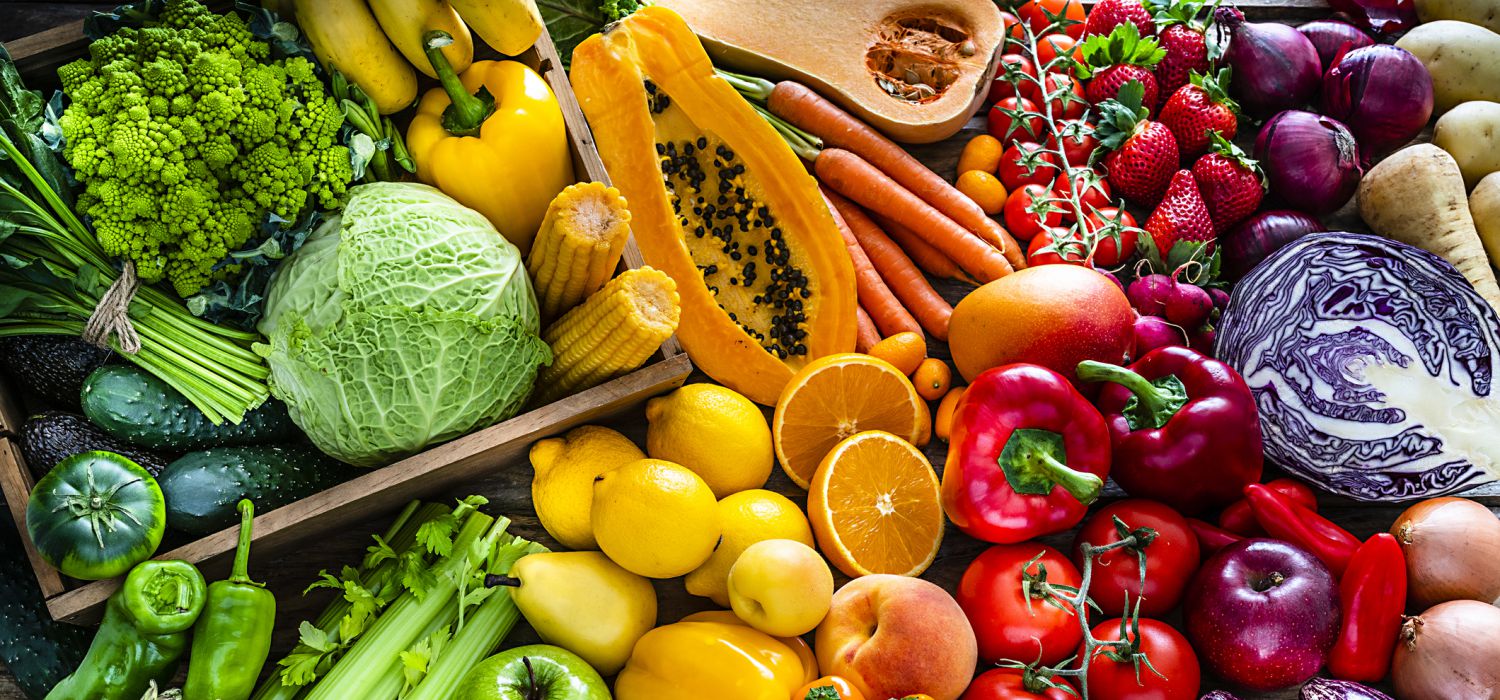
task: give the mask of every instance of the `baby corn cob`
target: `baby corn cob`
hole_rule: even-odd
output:
[[[557,319],[599,289],[609,280],[620,260],[629,232],[630,213],[626,201],[616,189],[597,182],[570,185],[553,199],[527,258],[527,269],[532,279],[544,324]]]
[[[534,403],[541,405],[595,386],[643,365],[657,349],[677,328],[680,315],[680,301],[673,280],[663,272],[646,267],[627,271],[611,280],[580,305],[567,313],[545,331],[543,338],[551,347],[554,357],[551,366],[544,369],[538,378]]]

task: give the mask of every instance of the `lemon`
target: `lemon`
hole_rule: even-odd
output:
[[[723,538],[707,561],[686,576],[685,587],[690,594],[709,598],[722,607],[730,607],[727,583],[729,571],[745,549],[760,541],[774,539],[790,539],[810,546],[816,546],[807,517],[796,504],[784,496],[767,490],[755,489],[732,494],[718,502],[717,509]]]
[[[533,502],[541,524],[558,542],[573,550],[597,549],[590,520],[594,477],[619,466],[644,458],[645,454],[630,440],[619,432],[599,426],[581,426],[563,436],[541,440],[531,447],[529,457],[535,473],[531,489]]]
[[[653,578],[672,578],[692,571],[708,559],[720,537],[721,529],[713,493],[703,479],[684,466],[658,459],[641,459],[601,474],[594,482],[591,524],[600,549],[620,566],[636,574]]]
[[[761,410],[747,398],[728,388],[711,384],[692,384],[647,402],[646,414],[649,424],[647,435],[647,453],[653,458],[675,462],[695,471],[710,487],[717,499],[734,493],[764,486],[775,462],[770,428]]]

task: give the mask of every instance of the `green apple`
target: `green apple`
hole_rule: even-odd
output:
[[[833,577],[825,560],[814,550],[801,542],[785,539],[772,539],[755,543],[745,550],[731,567],[728,578],[728,594],[734,613],[749,626],[774,637],[796,637],[815,629],[829,611],[834,587]]]
[[[491,656],[476,665],[462,680],[455,695],[454,700],[611,700],[611,694],[601,676],[579,656],[560,647],[539,644],[513,648]]]

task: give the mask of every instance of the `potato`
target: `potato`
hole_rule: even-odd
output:
[[[1493,32],[1500,33],[1500,4],[1492,0],[1415,0],[1417,14],[1422,22],[1432,22],[1438,20],[1453,20],[1464,21],[1484,27]]]
[[[1466,188],[1471,189],[1486,175],[1500,170],[1500,103],[1484,101],[1473,101],[1460,104],[1442,116],[1436,123],[1433,142],[1453,156],[1462,171]]]
[[[1500,101],[1500,34],[1470,23],[1450,20],[1441,20],[1420,25],[1401,38],[1396,45],[1414,54],[1428,69],[1433,81],[1436,112],[1443,113],[1463,102],[1477,100]],[[1473,0],[1492,3],[1496,0]]]
[[[1500,171],[1484,177],[1471,193],[1469,199],[1469,208],[1477,230],[1488,254],[1492,265],[1500,263]]]

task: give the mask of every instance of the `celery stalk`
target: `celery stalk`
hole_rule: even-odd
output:
[[[362,700],[396,700],[405,685],[404,665],[398,654],[395,662],[379,672],[379,678],[367,696]],[[457,598],[452,605],[444,609],[442,613],[427,625],[416,638],[419,643],[444,627],[449,627],[450,638],[457,619]],[[444,649],[451,648],[451,637]]]

